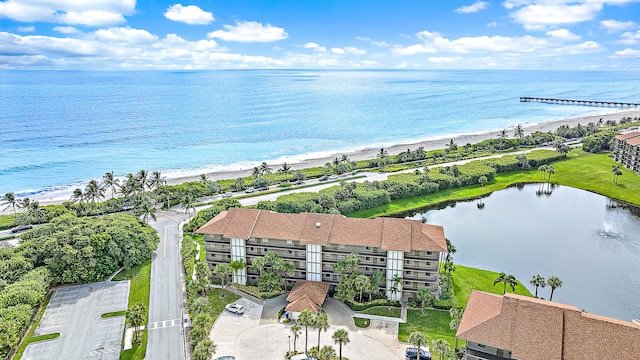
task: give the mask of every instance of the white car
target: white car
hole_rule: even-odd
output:
[[[229,304],[225,306],[225,310],[229,311],[229,312],[241,315],[244,313],[244,307],[238,304]]]
[[[248,188],[245,190],[245,193],[254,193],[255,191],[256,190],[252,187]]]

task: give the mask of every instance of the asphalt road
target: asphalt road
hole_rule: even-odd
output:
[[[184,333],[182,323],[182,306],[181,285],[179,264],[178,235],[178,225],[187,216],[171,211],[158,211],[157,216],[157,221],[151,221],[150,225],[157,230],[160,238],[160,244],[152,256],[150,296],[149,305],[148,338],[146,359],[185,360],[184,345]]]

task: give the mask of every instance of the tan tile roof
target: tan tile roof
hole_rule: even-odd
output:
[[[513,357],[523,360],[569,359],[601,359],[613,357],[617,359],[637,359],[640,352],[640,326],[631,323],[582,312],[573,306],[511,294],[500,296],[477,291],[473,291],[470,298],[456,336],[463,339],[511,351]]]
[[[423,224],[416,220],[389,218],[366,219],[350,218],[338,215],[308,213],[296,214],[284,214],[263,210],[239,208],[232,208],[220,214],[198,229],[197,233],[221,235],[226,238],[271,238],[293,240],[297,240],[304,244],[316,244],[325,245],[330,244],[353,245],[377,247],[387,250],[408,251],[412,250],[435,251],[442,252],[446,251],[446,242],[442,226]]]
[[[637,132],[631,132],[624,134],[616,136],[616,139],[619,140],[623,141],[626,140],[636,137],[640,136],[640,131],[635,131]]]
[[[289,312],[301,312],[305,310],[309,310],[314,314],[318,314],[319,306],[312,301],[308,296],[304,296],[290,303],[286,306],[285,310]]]
[[[295,301],[303,297],[307,297],[316,304],[321,305],[323,304],[329,290],[330,284],[325,282],[310,281],[304,280],[298,280],[294,286],[287,297],[287,301]]]
[[[640,136],[639,136],[626,140],[626,143],[632,146],[635,146],[640,145]]]

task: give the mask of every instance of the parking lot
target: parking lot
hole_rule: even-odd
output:
[[[103,313],[126,310],[128,302],[129,288],[129,281],[120,282],[103,282],[57,289],[51,299],[40,323],[33,336],[55,333],[61,333],[56,339],[30,344],[21,359],[30,360],[67,359],[100,359],[104,360],[119,359],[125,316],[104,319],[100,318]]]

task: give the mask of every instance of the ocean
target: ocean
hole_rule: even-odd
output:
[[[205,172],[246,169],[265,161],[270,163],[293,162],[339,153],[460,134],[481,132],[601,112],[608,109],[519,102],[519,96],[530,96],[640,102],[639,73],[616,71],[525,71],[263,70],[222,70],[218,71],[128,71],[124,72],[78,71],[0,71],[0,195],[10,191],[22,196],[78,186],[91,179],[98,179],[109,170],[120,176],[143,169],[160,171],[169,178],[195,175]]]

